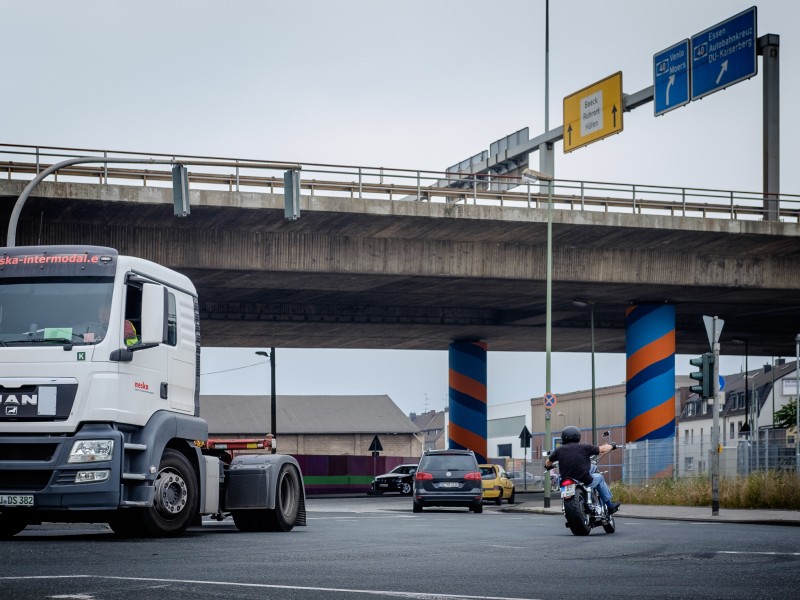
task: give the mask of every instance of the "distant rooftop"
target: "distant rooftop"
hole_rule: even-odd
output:
[[[419,433],[418,429],[387,395],[332,396],[276,395],[277,434],[290,434]],[[270,396],[200,395],[200,414],[209,424],[209,432],[216,434],[243,434],[262,435],[270,432]]]

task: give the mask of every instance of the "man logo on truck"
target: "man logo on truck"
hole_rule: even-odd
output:
[[[26,395],[21,395],[21,401],[16,394],[0,394],[0,404],[6,405],[7,409],[9,405],[29,405],[33,406],[37,405],[38,399],[37,394]]]
[[[18,407],[15,405],[10,405],[5,407],[5,415],[8,416],[16,416],[18,413]]]

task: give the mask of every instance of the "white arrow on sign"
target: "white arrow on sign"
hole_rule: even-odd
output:
[[[727,70],[728,65],[728,61],[726,59],[722,64],[721,69],[716,79],[717,86],[720,82],[723,75]]]
[[[675,79],[675,74],[673,74],[668,78],[668,83],[666,87],[666,105],[669,106],[669,97],[670,89],[674,83]]]

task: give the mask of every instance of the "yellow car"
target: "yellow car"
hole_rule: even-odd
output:
[[[481,474],[482,484],[482,498],[485,500],[493,500],[497,505],[501,505],[505,498],[509,504],[515,503],[515,488],[514,484],[508,477],[503,467],[495,464],[480,464],[479,469]]]

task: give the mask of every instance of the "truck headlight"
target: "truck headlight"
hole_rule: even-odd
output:
[[[113,454],[114,440],[81,440],[74,443],[68,459],[68,463],[85,463],[111,460]]]
[[[76,483],[85,483],[100,482],[108,480],[110,476],[110,470],[105,469],[103,470],[95,470],[81,471],[77,472],[74,481]]]

